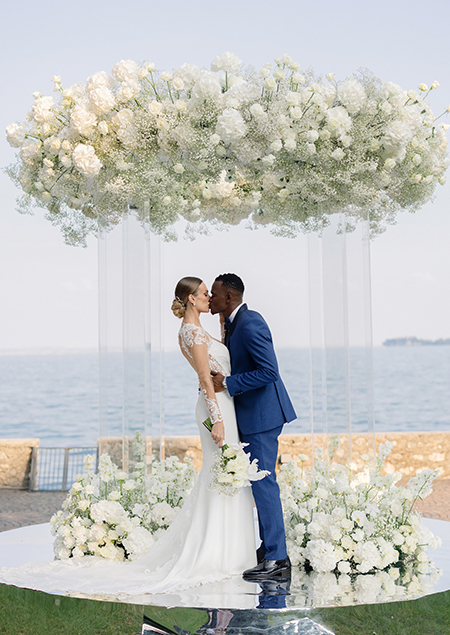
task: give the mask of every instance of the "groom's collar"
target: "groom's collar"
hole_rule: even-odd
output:
[[[244,303],[242,303],[236,307],[229,317],[230,322],[232,323],[240,309],[244,306]]]

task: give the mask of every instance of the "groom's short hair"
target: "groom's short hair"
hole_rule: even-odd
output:
[[[222,283],[223,287],[237,291],[243,296],[245,289],[243,281],[240,277],[233,273],[226,273],[220,275],[216,277],[215,281]]]

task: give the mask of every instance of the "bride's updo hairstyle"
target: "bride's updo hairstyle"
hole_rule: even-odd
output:
[[[175,316],[181,319],[184,317],[188,301],[189,295],[195,295],[199,287],[203,282],[200,278],[188,276],[181,279],[177,284],[175,290],[175,299],[173,300],[171,308]]]

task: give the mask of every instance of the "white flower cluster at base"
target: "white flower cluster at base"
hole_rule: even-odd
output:
[[[145,456],[141,435],[137,432],[134,447],[139,449],[135,454],[139,460],[134,464],[134,470],[129,474],[118,469],[106,453],[100,457],[98,474],[94,474],[94,457],[88,456],[85,461],[85,472],[78,476],[60,510],[51,519],[52,532],[55,536],[54,549],[55,559],[64,559],[91,555],[119,561],[135,559],[143,555],[169,526],[182,506],[194,482],[195,472],[189,459],[182,463],[175,456],[153,464],[153,475],[147,475]]]
[[[410,480],[406,488],[394,485],[401,478],[400,474],[381,475],[381,470],[392,445],[388,441],[379,451],[375,467],[370,471],[367,462],[364,471],[357,473],[350,467],[323,460],[320,452],[316,457],[313,470],[305,472],[294,460],[282,466],[278,479],[283,502],[288,550],[293,565],[321,574],[352,575],[388,573],[392,578],[380,577],[372,578],[380,588],[407,571],[411,573],[410,579],[403,577],[404,583],[408,586],[410,582],[429,573],[431,566],[426,552],[427,548],[434,549],[441,543],[422,522],[418,513],[414,511],[414,505],[418,497],[423,498],[431,492],[432,482],[438,475],[437,471],[426,470]],[[330,453],[331,459],[337,444],[335,439]],[[301,457],[302,466],[307,457]]]
[[[443,184],[448,164],[446,126],[436,121],[426,97],[439,83],[406,91],[392,82],[383,83],[367,72],[339,83],[331,72],[323,79],[305,70],[287,54],[259,70],[243,70],[241,59],[228,51],[214,58],[210,72],[188,63],[172,71],[157,72],[153,63],[138,64],[132,60],[120,60],[109,74],[100,70],[81,83],[63,89],[59,76],[54,78],[57,99],[34,92],[35,100],[25,122],[7,125],[6,134],[10,145],[18,150],[18,163],[7,171],[24,193],[17,209],[29,212],[35,205],[47,209],[50,221],[60,226],[70,244],[83,244],[87,235],[118,224],[132,205],[143,225],[169,239],[174,237],[173,224],[181,218],[188,222],[187,235],[205,231],[205,222],[229,226],[247,219],[251,228],[269,225],[276,234],[287,235],[322,229],[331,214],[345,212],[349,231],[359,219],[369,217],[372,234],[381,232],[400,210],[415,211],[431,198],[437,183]]]

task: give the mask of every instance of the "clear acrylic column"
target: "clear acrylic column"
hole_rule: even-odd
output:
[[[163,322],[161,318],[161,285],[163,251],[160,238],[148,234],[131,209],[120,225],[110,232],[99,232],[99,335],[100,401],[99,405],[100,451],[109,453],[115,462],[127,470],[131,469],[136,459],[133,440],[139,431],[146,443],[147,464],[151,465],[152,459],[161,459],[164,454],[164,365]]]
[[[370,272],[370,244],[368,219],[359,222],[349,232],[343,215],[334,215],[320,233],[308,235],[309,310],[310,332],[310,414],[313,445],[321,447],[326,455],[332,436],[339,436],[340,447],[335,456],[340,462],[348,463],[352,461],[361,464],[361,455],[367,454],[373,458],[375,444],[374,427],[371,299]]]

